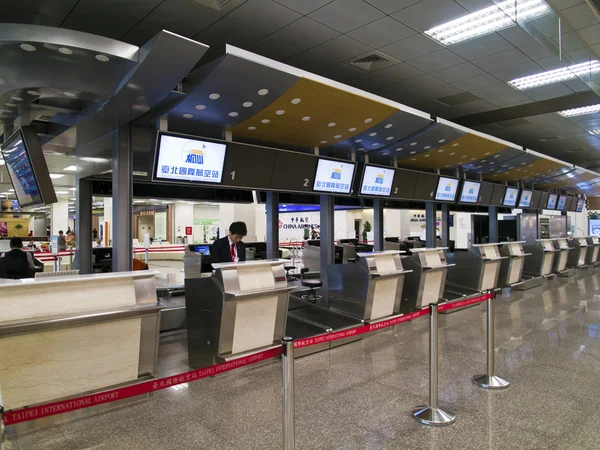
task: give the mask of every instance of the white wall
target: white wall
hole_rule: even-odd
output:
[[[59,198],[59,202],[51,204],[51,235],[58,235],[58,233],[61,229],[65,234],[69,226],[68,209],[68,198]]]
[[[230,204],[224,203],[219,205],[220,231],[220,236],[223,237],[227,235],[229,227],[232,222],[239,221],[245,222],[247,227],[248,233],[245,240],[249,242],[255,241],[257,240],[256,231],[256,224],[255,220],[256,214],[256,204]]]
[[[181,202],[179,202],[174,205],[174,222],[173,220],[174,232],[173,237],[175,241],[179,237],[184,237],[185,235],[186,227],[193,227],[194,217],[194,206],[195,205]],[[191,236],[187,238],[189,241],[192,237]]]

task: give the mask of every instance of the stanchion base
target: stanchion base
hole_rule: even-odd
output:
[[[424,406],[416,409],[412,414],[413,418],[418,422],[426,425],[435,426],[444,426],[449,425],[454,423],[456,419],[456,415],[453,413],[445,411],[439,408],[433,408],[429,406]]]
[[[490,376],[483,374],[481,375],[477,375],[472,378],[473,383],[485,389],[505,389],[510,386],[510,382],[507,381],[497,376]]]

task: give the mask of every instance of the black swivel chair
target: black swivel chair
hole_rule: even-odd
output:
[[[302,300],[304,300],[310,303],[314,304],[322,299],[322,296],[316,294],[316,288],[320,288],[324,285],[320,279],[305,279],[304,275],[309,271],[309,268],[302,268],[301,271],[301,282],[302,286],[310,288],[309,293],[301,296]]]
[[[292,265],[286,265],[285,264],[284,269],[286,272],[286,277],[287,281],[294,281],[296,278],[294,276],[290,275],[289,271],[292,270],[296,269],[296,267]]]

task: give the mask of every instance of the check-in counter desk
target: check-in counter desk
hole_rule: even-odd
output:
[[[412,272],[406,273],[401,305],[401,313],[409,313],[426,307],[431,303],[436,303],[442,298],[446,281],[448,268],[454,265],[447,263],[444,251],[447,248],[416,248],[411,250],[412,254],[410,257],[402,259],[404,268]]]
[[[526,241],[510,241],[501,243],[500,251],[501,255],[507,257],[502,262],[500,277],[500,285],[504,287],[510,287],[519,290],[527,290],[541,285],[543,280],[539,277],[534,277],[523,274],[525,262],[532,254],[525,252],[523,245]]]
[[[600,263],[599,259],[600,255],[600,239],[596,236],[589,236],[585,238],[588,244],[588,248],[586,264],[592,266],[597,267]]]
[[[587,241],[585,237],[578,237],[571,240],[567,241],[569,246],[571,250],[568,257],[567,267],[572,268],[581,268],[586,266],[587,255],[588,251],[588,245]]]
[[[558,257],[560,250],[554,247],[552,239],[537,239],[534,244],[527,244],[524,246],[524,250],[532,255],[524,259],[523,275],[529,277],[550,277],[553,273],[553,266],[554,262]]]
[[[153,272],[146,271],[18,280],[0,280],[0,385],[5,409],[12,409],[49,402],[129,384],[154,376],[156,370],[161,306],[157,303]]]
[[[329,296],[329,304],[331,309],[337,310],[367,322],[373,322],[400,313],[400,305],[405,275],[411,271],[404,270],[401,260],[400,251],[383,251],[381,252],[358,253],[359,258],[357,264],[336,264],[328,266]]]
[[[488,243],[486,244],[472,244],[468,251],[457,251],[446,254],[447,262],[454,265],[448,269],[447,280],[444,297],[450,299],[455,299],[461,296],[466,296],[480,293],[487,290],[494,289],[498,286],[498,280],[501,267],[501,263],[506,257],[500,255],[497,243]]]
[[[571,250],[568,243],[566,238],[554,238],[552,240],[554,247],[557,251],[557,253],[554,258],[553,271],[555,273],[559,276],[568,277],[572,276],[576,273],[572,268],[568,267],[567,268],[567,264]]]
[[[284,268],[285,260],[262,260],[233,263],[212,264],[215,270],[214,276],[203,278],[186,278],[185,287],[189,365],[194,368],[208,367],[214,364],[266,349],[279,344],[284,336],[289,299],[289,293],[294,287],[288,286]]]

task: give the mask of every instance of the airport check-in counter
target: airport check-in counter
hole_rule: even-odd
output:
[[[586,266],[586,261],[588,250],[588,245],[587,241],[585,237],[577,237],[567,242],[571,250],[569,254],[567,265],[570,268],[580,268]]]
[[[567,268],[567,262],[569,258],[569,253],[571,252],[571,248],[570,248],[566,238],[554,238],[552,240],[554,247],[557,251],[557,254],[555,255],[553,267],[553,272],[561,276],[570,276],[574,275],[573,271]]]
[[[454,265],[447,262],[444,251],[447,248],[417,248],[412,250],[412,254],[410,257],[403,259],[403,265],[405,269],[413,271],[406,274],[401,305],[401,313],[409,313],[426,307],[431,303],[436,303],[442,298],[446,281],[448,268]]]
[[[185,280],[188,351],[190,367],[201,368],[266,349],[279,344],[284,336],[289,299],[289,293],[294,287],[288,285],[285,274],[284,266],[287,259],[268,260],[213,264],[215,271],[212,277],[189,278]]]
[[[405,275],[411,271],[403,269],[400,251],[384,251],[380,252],[358,253],[359,258],[357,264],[334,264],[328,266],[329,296],[329,304],[331,309],[337,310],[367,322],[371,322],[400,313],[400,305]]]
[[[553,263],[558,257],[560,250],[554,247],[552,239],[536,239],[535,244],[524,245],[524,251],[528,252],[532,255],[524,259],[523,276],[534,277],[547,277],[553,274]]]
[[[446,293],[456,295],[470,295],[497,288],[501,266],[501,262],[507,257],[500,255],[497,243],[489,243],[485,244],[472,244],[468,251],[457,251],[446,255],[449,263],[455,264],[448,269],[446,289]]]
[[[589,236],[585,238],[588,244],[587,261],[586,260],[587,265],[591,265],[596,266],[600,265],[599,256],[600,258],[600,239],[596,236]]]
[[[500,254],[504,256],[508,259],[503,260],[500,275],[500,282],[501,286],[510,287],[514,287],[519,290],[529,289],[541,285],[542,279],[538,277],[531,277],[523,275],[524,266],[526,259],[530,257],[532,253],[526,253],[523,246],[526,241],[511,241],[501,243]]]

